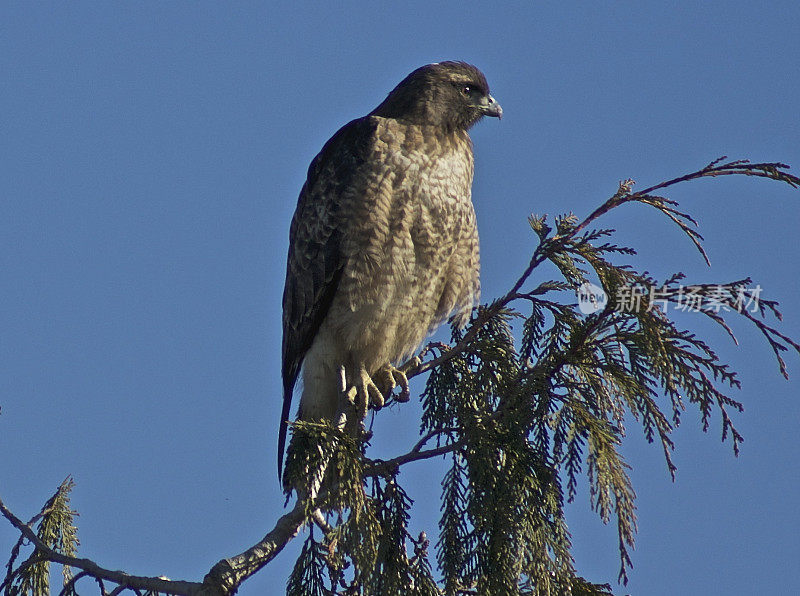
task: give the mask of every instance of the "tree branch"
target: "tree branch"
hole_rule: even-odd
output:
[[[309,521],[316,521],[323,529],[327,522],[314,504],[324,501],[328,493],[340,489],[336,483],[322,487],[327,460],[320,466],[307,491],[300,492],[293,508],[278,519],[273,528],[257,543],[238,555],[218,561],[206,575],[202,583],[172,580],[161,577],[136,576],[103,568],[91,560],[64,555],[50,547],[38,537],[32,526],[46,511],[41,512],[27,524],[19,519],[0,501],[0,511],[23,536],[12,551],[12,562],[24,538],[34,545],[34,554],[42,559],[81,570],[65,586],[64,593],[82,577],[91,576],[99,583],[101,593],[106,596],[103,580],[117,584],[109,595],[118,594],[128,589],[138,594],[144,591],[183,596],[222,596],[235,593],[242,583],[273,560]],[[800,178],[782,171],[786,166],[780,163],[750,163],[741,160],[720,164],[724,157],[695,172],[657,184],[639,192],[631,193],[632,181],[622,182],[616,194],[576,225],[577,220],[561,220],[554,236],[549,235],[551,231],[541,220],[540,241],[525,269],[508,292],[488,306],[476,310],[472,323],[455,346],[438,345],[439,355],[426,362],[420,360],[434,345],[429,347],[400,367],[410,378],[429,371],[469,349],[483,327],[510,303],[534,295],[519,293],[535,269],[558,252],[587,240],[577,235],[598,218],[617,206],[630,202],[641,202],[656,208],[680,226],[701,250],[691,217],[674,209],[676,202],[649,194],[654,191],[682,182],[703,177],[737,174],[770,178],[785,182],[795,187],[800,186]],[[402,465],[439,456],[461,449],[466,444],[463,438],[432,449],[422,450],[429,440],[441,434],[449,434],[456,429],[445,428],[432,431],[421,438],[409,452],[388,460],[367,460],[363,472],[363,478],[388,475],[395,472]],[[775,337],[800,350],[800,346],[748,313],[744,313],[767,337],[781,364],[781,372],[786,373],[778,352],[784,348]],[[340,401],[334,426],[343,431],[347,425],[346,383],[343,374]],[[19,568],[14,572],[10,563],[4,586],[12,581]],[[555,368],[563,366],[565,360],[548,363]]]
[[[443,434],[447,434],[456,432],[460,429],[453,427],[446,427],[432,430],[425,435],[414,445],[410,451],[410,453],[416,453],[420,452],[423,446],[431,439],[439,435]]]
[[[271,561],[300,531],[305,522],[308,509],[308,499],[300,498],[295,504],[292,510],[281,517],[273,529],[263,539],[240,554],[217,562],[205,578],[203,584],[213,591],[208,594],[231,594],[249,577],[257,572]],[[463,446],[463,442],[459,441],[421,452],[416,446],[406,454],[384,461],[375,461],[364,470],[364,477],[382,476],[395,470],[401,465],[446,454]],[[316,500],[324,500],[326,493],[337,488],[336,484],[320,492]]]
[[[683,182],[704,177],[713,177],[727,175],[744,175],[768,178],[784,182],[795,188],[800,187],[800,178],[782,170],[790,166],[779,162],[750,164],[747,160],[737,160],[717,165],[728,156],[723,156],[701,169],[686,175],[662,182],[635,193],[630,192],[634,183],[632,179],[621,182],[618,191],[610,198],[565,235],[557,235],[544,241],[537,246],[528,265],[509,292],[480,311],[461,340],[449,350],[442,350],[439,356],[429,361],[414,365],[413,359],[401,366],[409,379],[430,370],[455,357],[467,348],[483,326],[503,308],[516,299],[525,297],[519,291],[535,269],[548,259],[554,247],[569,241],[595,220],[617,206],[630,202],[640,202],[648,197],[651,192]],[[677,223],[682,230],[688,234],[708,262],[704,251],[685,224],[676,220],[675,216],[667,210],[656,207]]]
[[[423,451],[416,450],[416,447],[409,452],[400,456],[387,460],[374,460],[371,465],[366,468],[364,472],[365,477],[381,476],[392,472],[404,464],[416,461],[433,458],[456,450],[465,445],[465,441],[461,440],[438,447]]]
[[[306,501],[299,498],[293,509],[279,518],[274,528],[257,543],[242,553],[233,557],[224,559],[215,564],[205,577],[203,584],[211,590],[207,594],[232,594],[242,582],[268,564],[299,532],[306,519]]]
[[[37,535],[32,528],[14,515],[0,499],[0,513],[30,541],[39,552],[49,561],[79,569],[94,577],[110,581],[126,588],[133,589],[137,588],[166,594],[191,596],[201,594],[200,589],[204,588],[203,584],[193,582],[170,580],[157,577],[134,576],[121,571],[114,571],[103,568],[93,561],[85,558],[77,558],[64,555],[47,546]]]
[[[662,182],[635,193],[629,193],[633,185],[632,179],[620,183],[620,191],[595,210],[580,224],[575,228],[574,233],[578,233],[599,217],[618,205],[627,202],[636,201],[654,191],[680,183],[704,177],[713,177],[727,175],[744,175],[769,178],[787,183],[791,186],[797,188],[800,184],[800,178],[781,170],[790,167],[785,164],[777,162],[773,163],[751,163],[747,160],[736,160],[719,165],[728,156],[722,156],[701,169],[691,173]]]

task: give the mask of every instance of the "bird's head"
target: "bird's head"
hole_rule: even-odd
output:
[[[467,63],[450,61],[430,64],[417,69],[411,73],[392,90],[388,96],[371,114],[401,120],[416,124],[440,126],[449,130],[468,129],[484,116],[501,118],[503,110],[490,94],[486,79],[479,69]]]

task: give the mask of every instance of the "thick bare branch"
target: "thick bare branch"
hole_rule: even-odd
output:
[[[198,595],[227,594],[232,594],[242,582],[268,564],[299,532],[306,520],[306,501],[300,498],[291,511],[281,516],[273,529],[260,541],[240,554],[230,558],[224,559],[215,564],[204,579],[204,585],[208,588],[208,592],[197,592]]]

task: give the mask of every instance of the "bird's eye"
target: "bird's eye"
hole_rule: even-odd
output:
[[[461,90],[463,94],[468,96],[469,95],[472,93],[472,87],[468,85],[464,85]]]

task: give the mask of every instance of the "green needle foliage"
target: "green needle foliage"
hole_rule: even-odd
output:
[[[431,370],[422,398],[421,441],[410,453],[385,463],[358,457],[346,466],[338,463],[339,482],[328,472],[331,493],[366,491],[361,513],[368,512],[370,523],[354,522],[355,508],[349,508],[349,518],[331,530],[328,554],[320,553],[333,580],[328,594],[418,594],[409,565],[407,522],[411,503],[398,484],[397,469],[405,462],[445,453],[451,464],[442,481],[442,511],[435,551],[440,579],[438,586],[425,579],[425,595],[610,594],[610,586],[590,583],[579,576],[574,567],[564,505],[575,497],[581,477],[587,478],[593,508],[605,523],[616,523],[620,561],[619,580],[626,583],[636,529],[635,494],[620,448],[630,421],[640,424],[647,440],[660,442],[669,473],[674,476],[672,432],[688,408],[696,408],[705,431],[714,412],[720,415],[723,441],[729,439],[736,454],[742,439],[728,412],[743,407],[727,393],[740,386],[736,375],[706,342],[668,318],[669,310],[691,310],[712,319],[732,335],[725,317],[742,316],[756,325],[776,355],[781,374],[787,374],[782,353],[800,346],[765,322],[769,315],[781,319],[775,302],[762,298],[748,279],[722,284],[684,285],[680,272],[661,282],[623,262],[636,250],[612,243],[613,229],[591,229],[592,221],[622,204],[637,202],[654,207],[678,226],[706,258],[693,218],[678,210],[676,201],[653,195],[654,190],[699,177],[738,174],[766,177],[796,185],[800,181],[783,171],[783,165],[717,161],[696,172],[633,194],[631,181],[622,182],[617,193],[581,223],[573,214],[558,217],[551,227],[544,216],[531,216],[530,225],[539,243],[526,270],[508,294],[476,310],[467,329],[454,331],[450,345],[430,345],[423,353],[434,358],[411,368],[411,374]],[[607,300],[582,309],[575,301],[576,292],[588,283],[600,287]],[[562,276],[525,290],[534,271],[549,261]],[[289,469],[294,478],[311,477],[305,465]],[[340,475],[349,466],[362,469],[362,477]],[[309,445],[318,445],[325,433],[304,436]],[[425,453],[421,445],[435,438],[438,446]],[[357,539],[343,542],[337,536],[354,532]],[[348,559],[354,567],[344,574]]]
[[[325,588],[324,581],[324,571],[325,561],[321,546],[314,538],[313,532],[311,532],[304,543],[300,556],[297,561],[287,583],[287,594],[310,596],[324,596],[328,593]]]
[[[69,495],[74,485],[73,478],[69,477],[62,482],[54,495],[47,501],[42,509],[27,525],[31,527],[38,522],[36,529],[36,535],[46,547],[66,556],[76,556],[78,542],[77,530],[74,524],[74,516],[78,514],[71,509]],[[0,588],[6,596],[28,595],[37,596],[47,596],[50,592],[50,562],[44,553],[36,547],[25,561],[17,563],[24,541],[22,536],[12,550],[10,558],[6,566],[7,574]],[[73,575],[70,566],[62,565],[62,571],[64,590],[61,592],[67,596],[74,594]]]
[[[72,579],[66,566],[64,594],[72,594],[78,577],[91,576],[105,595],[103,579],[119,584],[113,592],[155,593],[153,585],[171,594],[229,594],[267,563],[307,524],[311,528],[286,586],[289,596],[426,596],[609,595],[612,587],[587,581],[576,571],[564,505],[575,498],[580,481],[588,484],[591,506],[605,523],[616,524],[620,562],[619,581],[626,582],[636,530],[635,493],[620,448],[629,426],[640,426],[647,440],[661,444],[668,472],[674,476],[672,432],[689,409],[707,431],[712,416],[719,415],[723,442],[729,440],[736,454],[742,439],[729,413],[743,408],[729,393],[740,386],[736,374],[704,340],[670,319],[671,312],[688,310],[706,316],[734,337],[727,319],[738,316],[753,323],[774,353],[781,373],[787,375],[784,353],[800,350],[800,345],[771,326],[770,319],[781,319],[776,302],[762,297],[750,278],[722,284],[685,284],[681,272],[660,281],[625,262],[636,251],[612,242],[614,230],[591,227],[610,210],[629,203],[648,204],[675,224],[706,257],[693,219],[672,200],[652,193],[697,178],[730,175],[756,176],[800,186],[783,164],[718,160],[697,171],[634,193],[632,180],[621,183],[617,192],[581,222],[572,214],[559,217],[551,227],[544,216],[530,216],[530,224],[538,244],[526,269],[507,294],[475,310],[467,328],[453,331],[450,344],[431,344],[416,358],[400,367],[410,377],[430,372],[422,398],[421,438],[408,452],[388,460],[369,459],[369,433],[364,432],[356,409],[342,401],[342,416],[334,423],[295,422],[284,478],[287,500],[295,493],[298,502],[260,542],[238,556],[217,562],[203,583],[136,577],[101,569],[86,559],[71,562],[83,570]],[[18,562],[22,538],[13,549],[1,589],[7,595],[48,594],[49,560],[65,563],[53,554],[74,557],[77,543],[68,497],[72,484],[69,478],[27,527],[0,503],[1,512],[23,533],[38,521],[38,542],[27,560]],[[434,548],[424,532],[415,538],[408,530],[413,503],[401,485],[401,467],[407,463],[442,456],[449,465],[441,483],[441,516]],[[531,276],[549,262],[560,278],[532,285]]]

